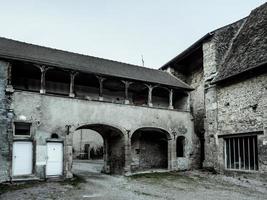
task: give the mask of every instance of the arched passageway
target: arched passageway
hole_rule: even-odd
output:
[[[124,172],[125,160],[125,139],[123,134],[122,131],[115,127],[103,124],[89,124],[87,125],[83,125],[76,129],[76,131],[79,130],[92,130],[98,133],[102,136],[103,140],[103,155],[104,163],[103,170],[101,170],[105,173],[114,174],[123,174]]]
[[[74,132],[73,137],[73,159],[82,160],[103,160],[103,139],[101,135],[97,132],[90,129],[79,129]]]
[[[168,168],[168,144],[169,134],[167,131],[157,128],[143,128],[136,130],[133,134],[131,138],[131,153],[132,157],[131,170],[133,171],[137,171],[149,169],[164,169]]]

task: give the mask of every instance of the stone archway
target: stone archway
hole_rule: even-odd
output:
[[[108,125],[104,124],[87,124],[80,126],[75,130],[88,129],[95,131],[101,135],[103,139],[104,143],[103,146],[103,150],[104,166],[102,171],[105,173],[112,174],[122,174],[124,173],[125,161],[125,137],[123,133],[120,129],[113,126]]]
[[[168,169],[170,160],[170,151],[169,146],[170,134],[166,131],[160,128],[148,127],[143,127],[145,128],[140,128],[133,132],[131,136],[131,153],[132,157],[131,170],[133,171],[137,171],[151,169]]]

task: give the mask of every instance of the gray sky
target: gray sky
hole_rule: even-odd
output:
[[[248,15],[250,11],[267,1],[264,0],[142,0],[93,0],[57,0],[0,0],[1,5],[0,20],[0,36],[27,42],[94,56],[125,62],[133,64],[141,65],[141,54],[143,55],[146,67],[158,68],[177,55],[208,32],[238,20]]]

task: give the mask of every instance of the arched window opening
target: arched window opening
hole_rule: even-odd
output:
[[[24,90],[38,92],[40,91],[41,79],[41,72],[39,68],[33,65],[28,63],[18,62],[14,62],[12,63],[11,76],[11,84],[13,85],[14,89]]]
[[[153,107],[164,108],[168,108],[169,106],[169,90],[166,88],[159,87],[155,87],[153,90],[152,95],[152,101]]]
[[[185,147],[185,138],[184,136],[180,136],[177,138],[176,145],[176,151],[177,157],[185,157],[185,151],[184,153]]]
[[[93,74],[77,73],[79,74],[75,77],[74,84],[74,92],[76,97],[83,98],[90,100],[98,100],[99,98],[99,81],[95,75]]]
[[[174,90],[173,99],[174,110],[175,109],[176,109],[184,111],[189,111],[189,106],[188,97],[189,97],[187,93],[183,91],[179,90]]]
[[[67,96],[69,96],[70,88],[70,74],[69,72],[58,69],[54,68],[56,69],[49,69],[46,71],[45,80],[45,87],[46,93],[53,94],[57,94]]]
[[[107,78],[103,83],[103,100],[106,101],[116,103],[124,103],[125,97],[125,85],[121,80],[117,79],[115,79]]]
[[[129,89],[129,99],[130,103],[134,105],[145,106],[147,105],[148,95],[148,88],[144,84],[136,82],[130,84]]]

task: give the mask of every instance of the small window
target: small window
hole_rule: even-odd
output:
[[[185,157],[184,154],[185,139],[185,138],[184,136],[180,136],[177,138],[176,145],[176,149],[177,157]]]
[[[58,139],[59,138],[58,134],[54,133],[52,133],[51,136],[52,139]]]
[[[238,137],[226,138],[224,139],[225,143],[224,142],[225,154],[225,165],[226,169],[243,170],[258,170],[258,159],[257,136],[252,136]]]
[[[20,122],[16,122],[15,125],[15,134],[13,135],[18,136],[30,136],[30,128],[31,124],[29,123]]]

